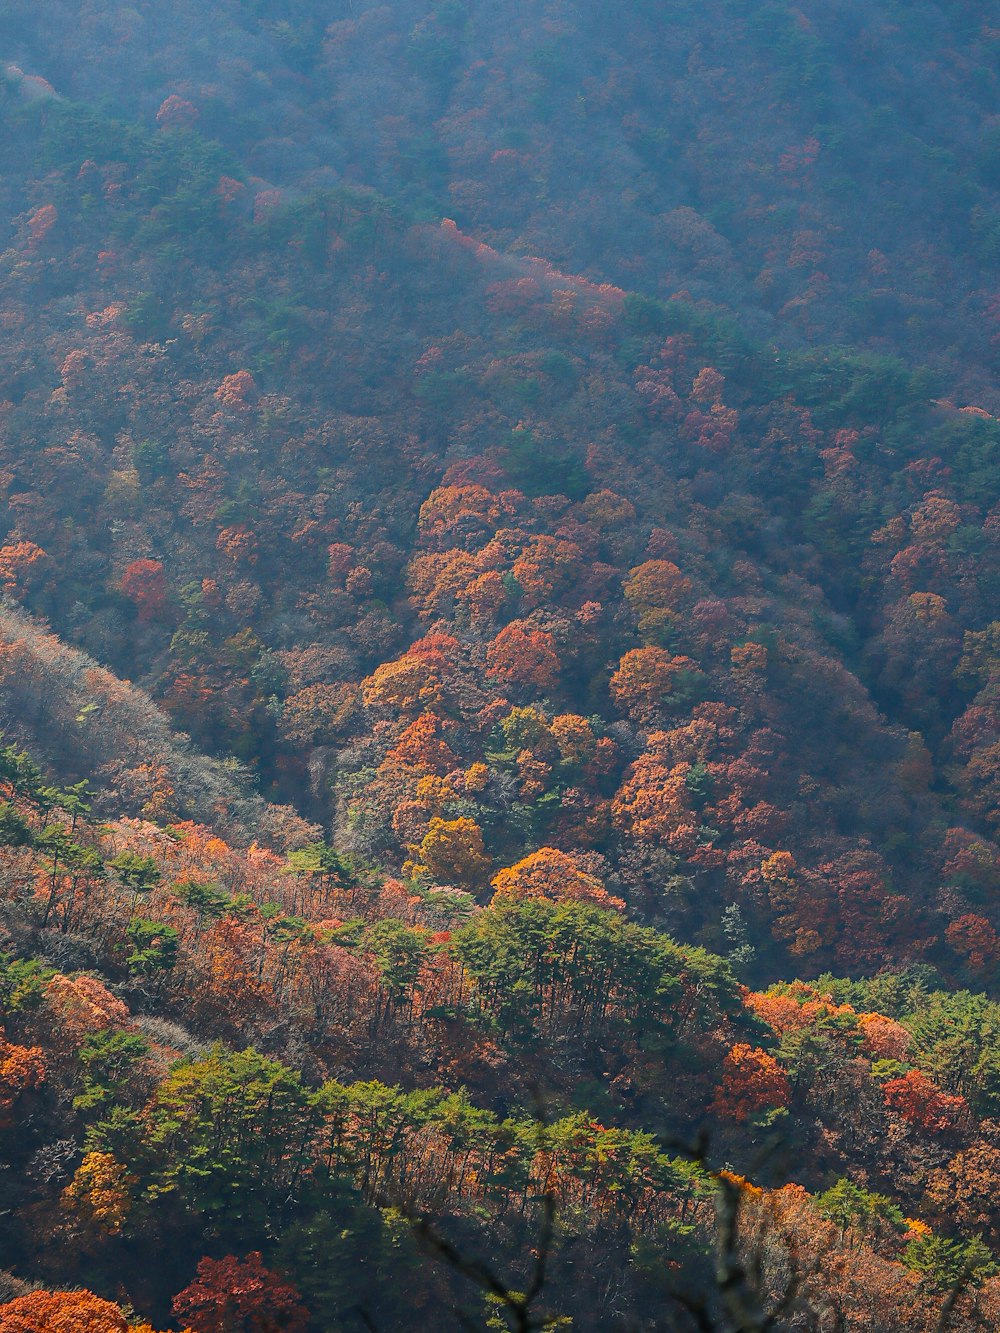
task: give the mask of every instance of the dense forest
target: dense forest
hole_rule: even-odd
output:
[[[182,0],[0,2],[0,1333],[348,1333],[352,1330],[994,1330],[1000,1327],[1000,423],[1000,4],[723,0],[607,10],[589,2]]]

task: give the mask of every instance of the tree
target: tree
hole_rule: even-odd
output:
[[[307,686],[291,695],[284,701],[281,718],[282,730],[289,740],[300,745],[325,745],[333,743],[342,735],[358,709],[358,696],[356,687],[348,683],[318,683]]]
[[[919,1237],[909,1242],[902,1255],[904,1265],[919,1275],[928,1286],[937,1291],[959,1290],[966,1285],[978,1285],[998,1271],[998,1266],[981,1238],[975,1237],[968,1241],[952,1240],[934,1234]]]
[[[227,1235],[256,1234],[294,1206],[310,1156],[310,1145],[319,1114],[298,1073],[278,1061],[268,1059],[252,1049],[227,1055],[220,1049],[205,1059],[182,1062],[164,1079],[143,1115],[144,1154],[149,1163],[144,1189],[151,1200],[172,1196],[175,1205],[209,1220]]]
[[[46,1063],[43,1050],[38,1047],[26,1047],[9,1042],[0,1031],[0,1129],[11,1125],[13,1108],[23,1093],[39,1087],[46,1080]]]
[[[444,726],[442,719],[435,714],[427,712],[422,714],[406,727],[386,757],[385,766],[397,766],[414,770],[422,774],[445,774],[458,766],[458,760],[443,734]]]
[[[529,687],[537,693],[543,693],[554,687],[559,677],[560,665],[552,635],[544,631],[533,629],[524,621],[514,621],[502,629],[487,649],[488,675],[503,685],[520,685]]]
[[[154,920],[136,917],[129,922],[127,936],[132,945],[132,950],[125,960],[130,972],[143,975],[150,975],[171,970],[176,965],[179,942],[178,930]]]
[[[904,1231],[906,1224],[902,1211],[886,1196],[874,1193],[858,1186],[846,1178],[841,1178],[831,1188],[815,1196],[816,1206],[822,1215],[837,1225],[842,1235],[851,1228],[862,1238],[879,1239],[896,1236]]]
[[[485,881],[489,868],[489,861],[485,853],[482,831],[474,820],[464,815],[450,821],[435,815],[430,821],[428,829],[415,853],[415,860],[407,865],[414,875],[426,874],[438,884],[480,885]]]
[[[305,1333],[309,1323],[309,1314],[296,1288],[276,1273],[266,1268],[260,1252],[250,1252],[242,1260],[230,1255],[218,1260],[203,1258],[198,1265],[197,1278],[174,1298],[173,1312],[188,1322],[194,1333]]]
[[[692,855],[696,849],[699,817],[693,807],[693,794],[687,779],[693,767],[687,763],[670,765],[654,745],[660,732],[649,736],[650,749],[631,766],[612,802],[612,814],[616,825],[642,842],[663,847],[681,855]]]
[[[907,1121],[925,1130],[936,1133],[952,1129],[968,1115],[968,1106],[964,1097],[943,1093],[928,1076],[918,1069],[907,1071],[903,1077],[889,1080],[883,1086],[883,1094],[887,1106],[896,1111]]]
[[[96,977],[86,974],[80,974],[72,978],[57,972],[48,980],[45,990],[45,1001],[55,1017],[58,1036],[75,1046],[80,1044],[87,1035],[105,1029],[122,1029],[130,1018],[128,1006],[117,997]]]
[[[164,130],[175,129],[192,129],[198,119],[198,111],[192,103],[175,94],[171,94],[161,104],[157,112],[156,119],[158,125]]]
[[[680,607],[691,591],[691,581],[683,576],[678,566],[669,560],[658,559],[647,561],[631,570],[623,586],[624,596],[639,620],[640,633],[655,640],[669,629]]]
[[[586,902],[596,906],[624,910],[624,901],[609,894],[599,879],[583,870],[571,855],[553,848],[544,847],[498,873],[491,881],[494,892],[494,900],[542,897],[556,901],[571,900]]]
[[[980,974],[992,970],[1000,961],[1000,937],[987,919],[977,914],[966,913],[950,923],[945,932],[948,943],[955,952],[966,959],[971,970]]]
[[[674,656],[660,647],[649,646],[631,650],[624,655],[610,681],[610,692],[613,700],[621,708],[643,719],[678,706],[691,697],[698,675],[697,663],[685,656]]]
[[[737,1043],[728,1053],[723,1064],[723,1077],[713,1105],[715,1112],[727,1120],[744,1121],[762,1112],[787,1106],[791,1100],[791,1086],[785,1072],[774,1057],[759,1048],[754,1048],[745,1043]]]
[[[159,560],[145,558],[132,561],[123,572],[121,582],[122,591],[135,604],[140,622],[150,622],[163,619],[169,607],[169,593],[164,566]]]
[[[132,1207],[131,1189],[138,1182],[111,1153],[93,1151],[86,1153],[71,1182],[63,1192],[63,1206],[78,1217],[85,1227],[101,1235],[117,1235],[121,1233]]]
[[[35,543],[30,541],[21,541],[0,547],[0,582],[8,595],[22,598],[30,591],[34,589],[51,570],[52,562],[47,553]]]
[[[0,1333],[128,1333],[128,1325],[120,1308],[86,1290],[81,1291],[33,1292],[0,1306]]]
[[[391,1005],[400,1006],[412,998],[427,951],[428,931],[409,927],[399,920],[386,919],[374,922],[366,928],[361,937],[361,947],[375,959]]]
[[[81,1111],[104,1108],[123,1099],[141,1072],[150,1050],[149,1042],[141,1034],[112,1029],[89,1033],[81,1043],[78,1054],[82,1072],[83,1090],[74,1100],[74,1108]]]
[[[865,1051],[875,1059],[903,1061],[907,1058],[912,1042],[911,1033],[901,1024],[879,1013],[859,1013],[857,1022],[863,1035],[863,1044]]]

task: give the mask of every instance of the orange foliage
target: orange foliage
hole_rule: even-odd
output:
[[[563,762],[582,768],[591,763],[596,757],[598,743],[590,723],[587,719],[575,714],[563,714],[554,717],[549,730],[558,747]]]
[[[128,1325],[119,1307],[87,1290],[72,1292],[33,1292],[0,1306],[0,1333],[128,1333]]]
[[[386,767],[398,767],[415,770],[427,774],[444,774],[457,767],[458,762],[454,753],[442,735],[444,725],[441,718],[434,713],[426,712],[409,724],[386,756],[384,763]]]
[[[216,548],[234,564],[242,563],[252,565],[257,563],[258,555],[258,543],[255,534],[244,524],[221,529],[217,537]]]
[[[465,790],[470,793],[479,793],[485,790],[489,779],[489,768],[484,762],[474,762],[466,771],[463,778]]]
[[[426,616],[444,615],[450,611],[455,600],[465,593],[479,575],[480,567],[477,558],[459,549],[443,552],[424,553],[411,560],[407,572],[407,580],[413,594],[413,600]]]
[[[690,769],[690,764],[679,764],[669,768],[655,748],[655,741],[664,733],[655,733],[650,736],[650,750],[632,765],[612,803],[612,815],[616,826],[644,842],[661,845],[681,855],[690,855],[695,849],[698,818],[692,807],[686,779]]]
[[[761,674],[766,672],[768,664],[768,651],[764,645],[752,641],[732,647],[730,656],[734,671],[740,673],[750,673]]]
[[[854,1010],[850,1005],[838,1005],[803,983],[795,983],[787,993],[762,993],[748,992],[744,997],[744,1004],[779,1035],[804,1028],[823,1018],[834,1015],[853,1016]]]
[[[610,680],[610,692],[615,704],[641,718],[669,706],[680,675],[697,670],[697,664],[689,657],[672,655],[660,647],[646,646],[626,653],[621,659],[617,670]]]
[[[50,979],[46,989],[46,1001],[58,1018],[58,1030],[76,1045],[90,1032],[112,1027],[122,1028],[130,1018],[128,1007],[110,992],[102,982],[93,976],[82,974],[72,978],[58,973]]]
[[[30,541],[20,541],[0,548],[0,582],[8,595],[22,596],[39,582],[52,565],[48,555],[40,546]]]
[[[858,1017],[858,1024],[863,1036],[863,1050],[874,1059],[905,1060],[909,1051],[912,1039],[908,1030],[890,1018],[878,1013],[860,1013]]]
[[[491,881],[494,892],[494,900],[516,900],[541,897],[558,901],[565,900],[581,901],[602,907],[623,910],[626,905],[622,899],[611,896],[597,877],[584,871],[573,857],[566,853],[550,847],[543,847],[510,867],[499,872]]]
[[[784,1071],[775,1058],[759,1048],[752,1048],[748,1043],[738,1043],[728,1052],[723,1065],[723,1076],[713,1104],[713,1110],[723,1118],[742,1122],[761,1111],[787,1106],[791,1099],[791,1087]]]
[[[56,207],[51,204],[46,204],[34,211],[28,220],[29,246],[33,249],[39,248],[46,237],[55,225],[58,219],[58,213]]]
[[[467,607],[470,618],[474,625],[484,624],[495,619],[508,600],[508,590],[501,573],[492,570],[485,572],[474,579],[465,587],[458,592],[457,599]]]
[[[675,611],[691,589],[690,580],[683,576],[677,565],[667,560],[657,559],[648,561],[632,569],[623,586],[624,595],[635,612],[641,616],[652,611]]]
[[[443,695],[441,675],[430,660],[411,651],[395,661],[383,664],[362,683],[363,701],[367,707],[394,715],[406,715],[434,708],[441,703]]]
[[[529,609],[550,603],[560,595],[570,589],[578,574],[583,554],[575,543],[545,535],[532,537],[515,560],[511,571],[521,591],[523,605]]]
[[[442,549],[447,545],[460,545],[468,547],[494,531],[499,523],[516,511],[517,492],[507,492],[495,495],[479,484],[461,486],[444,486],[433,491],[421,507],[418,521],[421,538],[429,545]]]
[[[883,1094],[887,1105],[912,1124],[931,1132],[939,1132],[954,1128],[957,1123],[966,1117],[968,1109],[965,1098],[943,1093],[928,1076],[919,1070],[911,1070],[904,1077],[891,1080],[883,1085]]]
[[[488,874],[489,862],[485,854],[482,831],[473,819],[464,816],[453,820],[446,820],[439,817],[432,818],[427,832],[416,851],[415,859],[405,867],[411,874],[426,874],[438,884],[454,883],[468,886],[481,884]]]
[[[160,619],[167,607],[168,587],[162,561],[143,558],[132,562],[123,571],[121,582],[122,592],[135,603],[139,620],[146,622]]]
[[[11,1110],[22,1092],[38,1087],[45,1080],[46,1066],[43,1051],[38,1047],[25,1047],[10,1043],[0,1033],[0,1128],[8,1126],[11,1122]]]
[[[215,396],[224,407],[234,411],[245,410],[256,395],[257,386],[253,376],[249,371],[241,370],[225,377],[217,388]]]
[[[559,674],[559,660],[554,648],[554,639],[547,632],[531,629],[522,621],[514,621],[500,632],[487,649],[488,675],[506,685],[521,684],[542,692],[555,686]]]

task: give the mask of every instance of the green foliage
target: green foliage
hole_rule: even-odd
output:
[[[314,843],[294,851],[287,857],[287,868],[289,872],[314,877],[328,884],[343,888],[349,888],[357,883],[357,874],[354,864],[350,858],[323,843]]]
[[[0,1011],[5,1015],[15,1015],[22,1011],[30,1011],[39,1007],[43,1000],[47,981],[55,974],[53,969],[34,959],[16,959],[0,954]]]
[[[122,852],[110,861],[109,865],[122,885],[137,895],[150,892],[161,880],[162,876],[154,858],[131,852]]]
[[[74,1098],[73,1106],[82,1111],[99,1110],[106,1113],[114,1103],[126,1100],[129,1086],[151,1050],[148,1041],[140,1034],[111,1029],[88,1033],[81,1045],[78,1056],[82,1069],[83,1091]]]
[[[408,927],[402,922],[391,918],[374,922],[363,931],[360,938],[361,948],[375,959],[384,984],[394,1004],[402,1004],[412,994],[427,952],[428,932],[424,929]]]
[[[183,903],[197,913],[201,925],[207,920],[217,919],[224,915],[231,901],[229,895],[217,884],[198,881],[184,881],[173,885],[173,891]]]
[[[129,923],[127,936],[133,948],[125,960],[130,973],[149,975],[170,970],[176,964],[179,940],[177,930],[158,921],[135,917]]]
[[[647,1049],[666,1049],[684,1034],[740,1008],[735,980],[724,960],[698,949],[683,949],[658,932],[626,922],[616,913],[577,903],[538,899],[496,904],[453,935],[452,948],[475,982],[475,1003],[480,1013],[513,1038],[539,1037],[557,1030],[570,1032],[580,1041],[598,1041],[620,1026]],[[687,1024],[679,1019],[679,1003],[685,994],[697,999]]]
[[[11,847],[32,846],[33,836],[30,826],[14,805],[9,802],[0,802],[0,845]]]
[[[980,1236],[964,1241],[932,1235],[920,1237],[909,1242],[903,1251],[902,1262],[921,1277],[928,1287],[939,1292],[961,1290],[969,1286],[978,1286],[1000,1270],[989,1249]]]
[[[564,495],[575,500],[581,499],[589,489],[586,473],[579,458],[568,447],[542,441],[530,430],[518,429],[511,432],[507,439],[504,458],[504,469],[511,484],[532,497],[554,494]]]
[[[134,1149],[145,1168],[146,1193],[149,1200],[166,1202],[195,1216],[203,1215],[230,1236],[259,1235],[290,1210],[299,1192],[318,1118],[318,1107],[295,1070],[250,1050],[228,1054],[219,1049],[205,1059],[181,1062],[160,1084],[143,1128],[143,1139]]]
[[[876,1239],[905,1230],[905,1220],[901,1209],[888,1197],[861,1188],[846,1178],[841,1178],[831,1188],[815,1196],[815,1203],[822,1216],[835,1223],[842,1232],[853,1229],[866,1239]]]

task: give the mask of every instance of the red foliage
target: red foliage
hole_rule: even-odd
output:
[[[1000,938],[990,922],[984,917],[972,913],[963,915],[950,923],[945,932],[948,943],[958,954],[966,958],[971,969],[976,972],[983,972],[1000,961]]]
[[[532,629],[523,622],[515,621],[500,631],[487,650],[488,675],[506,685],[518,684],[530,686],[539,691],[544,691],[553,687],[559,676],[559,660],[554,648],[554,639],[546,632]]]
[[[941,1132],[952,1128],[967,1115],[968,1109],[965,1098],[943,1093],[928,1076],[919,1070],[911,1070],[904,1077],[888,1081],[883,1087],[883,1094],[887,1105],[912,1124],[931,1132]]]
[[[39,248],[45,238],[55,225],[58,219],[58,214],[54,205],[46,204],[34,211],[28,220],[29,245],[33,249]]]
[[[723,1118],[743,1122],[761,1111],[787,1106],[791,1099],[791,1089],[787,1076],[775,1058],[759,1048],[752,1048],[749,1044],[740,1043],[733,1046],[726,1057],[723,1066],[723,1076],[713,1104],[713,1110]]]
[[[192,128],[200,116],[194,104],[174,94],[167,97],[161,104],[158,110],[156,118],[158,125],[164,129],[185,129]]]
[[[309,1320],[309,1314],[296,1288],[263,1265],[262,1254],[253,1251],[243,1259],[229,1256],[217,1261],[205,1257],[198,1265],[198,1277],[174,1298],[173,1312],[188,1322],[194,1333],[305,1333]]]
[[[135,603],[139,620],[145,622],[155,621],[162,618],[168,606],[168,587],[163,564],[157,560],[143,558],[133,561],[123,571],[121,582],[122,591]]]

